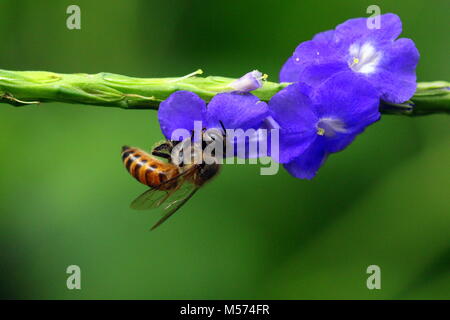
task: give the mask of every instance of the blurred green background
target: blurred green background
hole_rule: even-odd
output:
[[[127,110],[56,103],[21,108],[0,105],[0,148],[0,297],[34,299],[89,299],[93,298],[160,299],[260,298],[281,299],[333,299],[450,298],[450,289],[449,118],[443,115],[415,118],[385,116],[356,140],[346,151],[332,156],[313,181],[296,180],[282,170],[275,176],[260,176],[258,165],[227,165],[219,177],[195,196],[179,213],[154,232],[147,230],[160,217],[158,212],[136,212],[128,208],[130,200],[146,189],[127,174],[120,160],[120,147],[125,144],[148,148],[162,138],[154,110]],[[170,1],[130,0],[62,1],[2,0],[0,6],[1,68],[15,70],[43,70],[68,73],[104,71],[146,77],[185,75],[201,67],[207,75],[238,76],[256,68],[269,74],[269,80],[277,80],[278,70],[297,44],[350,18],[365,16],[368,4],[379,4],[383,13],[394,12],[402,18],[405,37],[413,38],[421,53],[418,81],[446,80],[450,78],[449,54],[448,1],[300,1]],[[82,290],[66,289],[66,267],[72,264],[82,267]],[[71,3],[81,6],[81,30],[67,30],[66,9]],[[366,289],[366,268],[373,264],[380,266],[382,290]]]

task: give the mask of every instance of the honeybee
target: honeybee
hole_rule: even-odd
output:
[[[158,227],[182,207],[203,185],[209,181],[219,173],[221,165],[218,161],[211,163],[206,163],[203,161],[186,161],[182,152],[178,154],[180,158],[174,159],[172,153],[176,147],[181,151],[183,142],[177,141],[167,140],[154,147],[150,154],[143,150],[138,148],[126,146],[122,146],[122,160],[129,173],[141,183],[151,188],[135,199],[131,204],[131,208],[139,210],[143,210],[157,208],[164,204],[163,215],[161,219],[150,228],[153,230]],[[194,143],[190,148],[193,156],[198,154],[198,150],[194,150],[196,146],[200,148],[200,153],[203,154],[203,150],[212,142],[223,144],[223,133],[212,135],[205,133],[205,129],[202,130],[202,141],[200,145]]]

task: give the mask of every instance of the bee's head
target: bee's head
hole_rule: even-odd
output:
[[[200,164],[199,176],[200,178],[202,183],[204,183],[213,178],[219,172],[220,168],[220,164],[202,164],[201,166]]]

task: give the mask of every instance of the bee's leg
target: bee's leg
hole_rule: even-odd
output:
[[[171,155],[167,153],[156,151],[152,151],[152,155],[156,156],[169,160],[171,160]]]
[[[173,148],[173,143],[169,142],[164,142],[160,144],[153,148],[153,151],[164,151],[171,152],[171,151]]]
[[[171,158],[171,152],[173,148],[173,144],[169,142],[164,142],[160,144],[153,148],[152,153],[152,155],[164,158],[165,159],[170,160]]]
[[[222,121],[220,119],[219,122],[222,128],[223,132],[223,135],[225,138],[226,134],[226,129]]]

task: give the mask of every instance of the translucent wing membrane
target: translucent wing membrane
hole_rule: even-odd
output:
[[[164,209],[164,214],[162,218],[154,225],[152,226],[151,230],[153,230],[159,226],[164,222],[183,206],[196,192],[199,188],[193,185],[194,184],[188,184],[192,187],[187,193],[183,191],[183,196],[169,203]]]
[[[131,204],[131,208],[138,210],[149,210],[163,206],[163,217],[150,229],[152,230],[161,224],[177,211],[183,205],[189,200],[198,189],[192,182],[186,179],[194,172],[196,168],[192,166],[189,170],[185,171],[176,177],[165,182],[155,188],[149,189],[137,197]],[[179,180],[177,186],[170,190],[161,190],[161,186],[162,186],[168,183],[172,183],[177,180]]]
[[[130,206],[132,209],[139,210],[147,210],[159,207],[166,199],[168,195],[169,191],[165,191],[154,188],[145,191],[134,200],[133,201]]]

